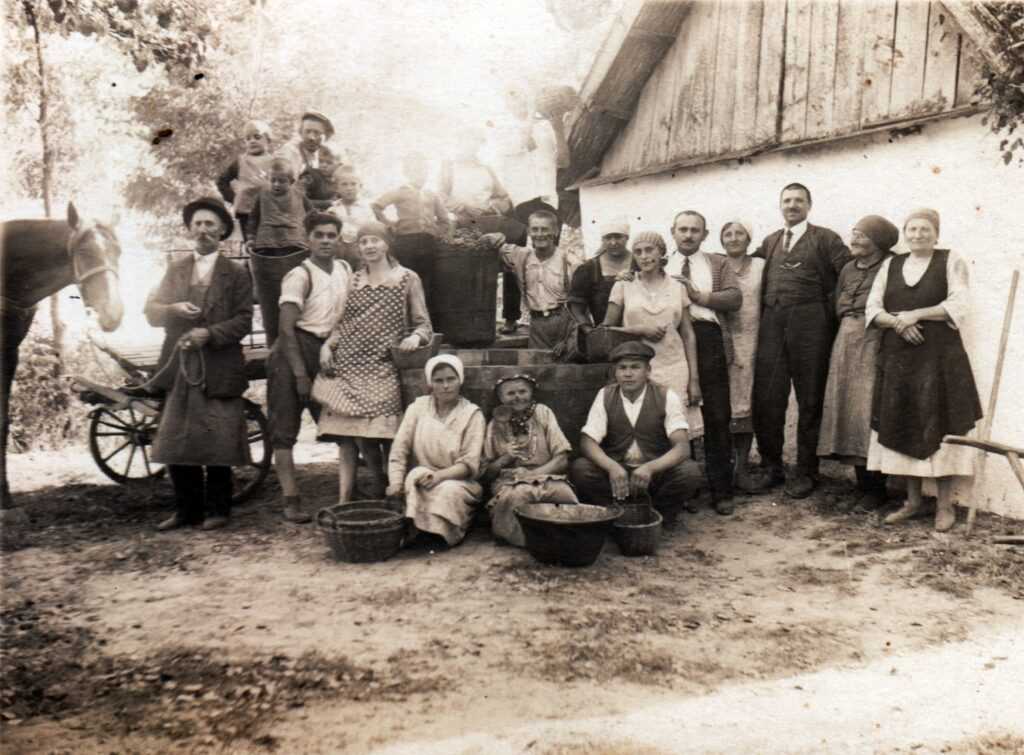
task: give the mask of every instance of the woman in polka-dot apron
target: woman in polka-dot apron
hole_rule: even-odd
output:
[[[351,500],[355,476],[357,453],[361,449],[378,488],[384,489],[383,466],[387,446],[397,431],[402,413],[399,373],[390,356],[389,348],[396,343],[406,352],[431,342],[432,332],[422,284],[416,273],[398,264],[390,255],[391,233],[385,224],[370,221],[359,228],[356,242],[362,265],[351,278],[347,302],[342,317],[321,350],[321,371],[314,384],[313,398],[323,405],[318,425],[319,440],[331,440],[339,443],[339,501],[344,502]]]

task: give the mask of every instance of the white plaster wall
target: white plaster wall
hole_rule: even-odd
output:
[[[710,233],[705,249],[719,252],[718,233],[722,222],[733,216],[748,218],[754,225],[755,247],[763,236],[782,225],[776,198],[781,187],[792,180],[807,184],[814,195],[810,222],[834,229],[848,241],[851,227],[864,214],[881,214],[900,226],[908,211],[920,206],[934,207],[942,217],[940,245],[955,249],[970,261],[973,314],[963,333],[983,405],[987,409],[1012,270],[1024,268],[1024,203],[1021,190],[1024,170],[1003,165],[998,142],[976,116],[926,125],[923,131],[891,140],[888,132],[812,148],[762,155],[742,164],[732,161],[617,183],[583,188],[581,198],[584,238],[588,256],[598,248],[598,224],[623,213],[630,217],[633,230],[655,229],[667,236],[675,211],[696,208],[708,217]],[[1018,289],[1016,318],[1010,335],[991,438],[1024,448],[1024,284]],[[1003,457],[992,455],[978,465],[976,477],[957,486],[959,502],[1024,520],[1024,493]]]

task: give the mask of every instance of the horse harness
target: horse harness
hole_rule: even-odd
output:
[[[86,233],[93,229],[82,229],[71,234],[68,239],[66,247],[68,256],[71,263],[73,281],[80,290],[84,282],[98,275],[108,272],[112,273],[119,283],[119,272],[117,268],[106,261],[83,272],[79,271],[78,258],[74,252],[77,241]],[[12,315],[22,320],[33,316],[37,308],[36,304],[26,306],[4,295],[0,295],[0,315]]]

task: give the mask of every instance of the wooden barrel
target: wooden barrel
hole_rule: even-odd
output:
[[[253,250],[250,255],[249,262],[252,274],[256,296],[258,300],[268,348],[272,346],[278,336],[279,306],[282,279],[289,271],[303,262],[309,255],[308,250],[299,251],[283,256],[268,256],[257,250]]]
[[[458,252],[442,248],[438,249],[434,259],[434,271],[430,297],[434,329],[445,334],[445,341],[453,346],[470,347],[488,346],[495,341],[497,316],[497,278],[499,270],[498,252]]]
[[[465,365],[465,379],[461,394],[482,408],[488,419],[497,402],[492,388],[499,378],[525,372],[537,380],[536,400],[550,407],[558,419],[561,428],[572,445],[578,452],[580,432],[597,392],[610,381],[610,364],[558,364],[553,362],[549,352],[545,350],[511,349],[492,349],[488,350],[443,350],[458,355]],[[426,393],[427,383],[422,369],[401,370],[402,399],[406,406],[416,398]]]

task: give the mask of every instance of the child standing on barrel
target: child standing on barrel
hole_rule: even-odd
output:
[[[270,152],[271,129],[265,122],[253,120],[246,123],[243,129],[244,151],[226,169],[217,180],[217,187],[226,202],[230,203],[245,239],[249,239],[249,215],[258,200],[260,190],[269,186],[269,176],[273,157]]]
[[[372,208],[378,219],[388,224],[395,236],[392,252],[400,264],[416,272],[420,277],[427,299],[427,305],[430,310],[431,284],[438,237],[449,231],[451,224],[447,210],[438,195],[424,187],[428,173],[427,159],[420,153],[411,153],[403,159],[403,168],[407,182],[401,186],[384,194],[372,203]],[[385,216],[385,209],[394,206],[397,220],[393,221]]]
[[[277,337],[278,315],[278,302],[282,279],[288,271],[302,262],[307,257],[307,246],[303,226],[303,220],[312,207],[297,184],[293,168],[287,160],[276,158],[271,163],[269,188],[261,190],[249,218],[251,263],[268,346],[272,346]]]

